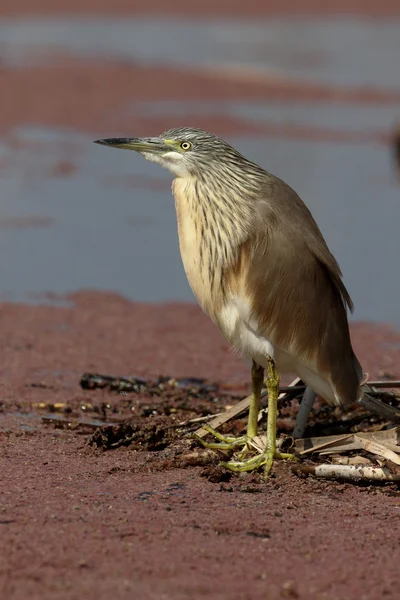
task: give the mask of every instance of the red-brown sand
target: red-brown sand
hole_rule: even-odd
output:
[[[249,0],[245,3],[241,0],[196,0],[189,2],[182,0],[172,0],[167,3],[162,0],[115,0],[111,3],[107,0],[73,0],[55,3],[51,0],[36,0],[32,2],[25,0],[3,0],[0,7],[0,14],[9,16],[16,15],[57,15],[78,14],[85,15],[89,14],[134,15],[195,16],[235,16],[239,18],[296,14],[305,16],[353,15],[376,17],[386,17],[400,14],[400,8],[397,0],[385,0],[381,2],[374,0],[337,0],[333,3],[324,3],[319,0],[285,0],[275,1]]]
[[[165,374],[178,376],[193,375],[228,381],[248,381],[248,367],[234,357],[216,329],[197,307],[183,304],[155,305],[136,304],[112,294],[85,292],[70,297],[71,307],[0,304],[1,358],[0,468],[2,475],[0,490],[0,598],[75,599],[137,598],[141,600],[208,598],[215,600],[282,598],[370,600],[399,598],[398,570],[400,493],[394,490],[297,479],[286,465],[277,465],[269,483],[252,485],[251,477],[213,484],[201,475],[202,467],[154,469],[154,454],[122,448],[102,453],[91,451],[84,445],[88,436],[39,424],[28,415],[35,403],[89,403],[94,392],[83,392],[77,384],[83,371],[154,376]],[[373,376],[400,373],[400,335],[378,326],[359,324],[352,328],[354,345],[365,369]],[[110,393],[104,392],[103,402],[123,403]]]

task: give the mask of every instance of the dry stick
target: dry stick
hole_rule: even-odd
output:
[[[352,465],[343,465],[323,464],[314,466],[306,465],[292,465],[292,471],[297,474],[313,475],[317,477],[323,477],[331,479],[369,480],[372,481],[400,481],[400,473],[393,473],[387,468]]]
[[[386,380],[382,381],[369,381],[367,382],[367,386],[378,388],[395,388],[400,387],[400,381],[398,380],[392,380],[394,381]]]
[[[359,456],[346,457],[348,456],[340,456],[332,457],[332,464],[347,465],[372,465],[372,461],[366,457],[358,455]]]
[[[250,395],[236,404],[230,409],[224,413],[217,415],[214,419],[209,422],[209,426],[214,429],[216,429],[226,422],[238,415],[244,411],[249,408],[250,403],[252,395]],[[202,438],[206,436],[208,432],[201,427],[195,433],[198,437]],[[301,381],[298,377],[285,389],[291,390]],[[263,390],[260,397],[262,398],[267,395],[267,390]],[[286,394],[291,392],[285,392],[280,394],[279,399],[281,399],[286,396]],[[260,413],[264,414],[261,410]]]
[[[301,451],[299,455],[305,455],[313,452],[322,450],[339,443],[345,441],[349,440],[349,438],[353,438],[355,434],[350,434],[339,436],[330,436],[330,438],[323,442],[311,447]],[[335,448],[336,452],[338,450]]]
[[[210,421],[208,425],[212,428],[216,429],[229,420],[249,408],[251,397],[250,395],[239,402],[230,409],[224,413],[220,414]],[[195,433],[198,437],[202,438],[206,436],[208,432],[201,427]],[[261,397],[263,397],[268,393],[265,389],[261,394]]]
[[[321,438],[299,439],[295,440],[294,450],[298,452],[299,456],[304,456],[315,452],[318,454],[338,453],[343,451],[363,448],[363,446],[354,442],[354,433],[342,435],[329,436],[325,439]],[[258,436],[254,441],[253,447],[265,448],[266,439],[265,436]],[[344,445],[340,443],[351,439],[352,441]],[[311,446],[305,448],[306,445],[311,443]]]
[[[368,452],[384,458],[392,462],[397,465],[400,465],[400,457],[396,453],[374,439],[369,440],[359,435],[355,435],[354,440],[360,444],[364,450]]]
[[[366,393],[364,393],[363,397],[359,400],[359,404],[366,408],[370,412],[377,414],[382,418],[390,421],[394,423],[400,423],[400,410],[394,407],[387,405],[377,398],[373,397]]]
[[[355,450],[363,449],[364,448],[355,441],[354,442],[347,444],[336,446],[318,451],[319,456],[323,456],[336,455]],[[385,448],[397,454],[400,454],[400,446],[388,445],[385,444]]]
[[[376,413],[393,422],[400,422],[400,410],[393,408],[366,394],[364,396],[360,402],[367,410]],[[216,429],[229,420],[233,418],[246,410],[250,406],[251,394],[238,403],[226,412],[216,416],[209,424],[211,428]],[[281,393],[279,397],[281,399],[295,387],[300,391],[307,389],[297,377],[289,386],[280,388]],[[400,387],[400,381],[374,381],[367,384],[372,387],[388,388],[393,387]],[[194,433],[201,438],[208,434],[202,427]],[[261,399],[267,395],[267,390],[261,391]],[[264,411],[260,411],[259,418],[264,414]],[[310,393],[310,401],[311,399],[311,391]]]
[[[185,421],[179,423],[175,426],[176,428],[181,427],[185,427],[192,424],[203,422],[207,421],[213,418],[214,418],[226,413],[218,413],[216,414],[210,414],[205,416],[199,417],[198,417]]]
[[[395,444],[392,444],[385,442],[385,444],[384,444],[387,449],[392,451],[396,453],[396,454],[400,454],[400,446]]]
[[[355,439],[356,434],[352,434],[325,436],[301,439],[295,441],[294,449],[301,455],[309,454],[315,451],[319,454],[338,453],[353,450],[358,450],[364,448],[359,439]],[[364,432],[357,434],[357,438],[362,438],[365,440],[372,440],[384,444],[387,449],[400,452],[400,446],[397,445],[399,429],[397,427],[392,429],[372,432]],[[343,443],[346,439],[350,439],[347,443]]]

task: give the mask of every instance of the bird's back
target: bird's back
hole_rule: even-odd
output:
[[[301,366],[296,371],[304,379],[315,374],[329,383],[332,393],[329,397],[316,388],[315,381],[307,381],[316,392],[324,395],[327,402],[346,404],[356,401],[361,394],[360,383],[363,378],[362,370],[352,349],[347,318],[347,307],[352,311],[353,305],[343,281],[338,263],[330,252],[322,235],[310,212],[296,193],[286,183],[270,175],[263,196],[257,204],[257,217],[253,238],[242,251],[249,253],[245,289],[251,300],[252,312],[260,330],[279,347],[293,355]]]

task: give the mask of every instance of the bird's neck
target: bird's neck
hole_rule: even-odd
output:
[[[219,193],[212,183],[192,178],[188,179],[178,178],[173,181],[173,192],[175,199],[181,255],[190,284],[201,305],[210,314],[209,304],[215,306],[216,295],[222,299],[227,287],[227,276],[237,263],[241,246],[249,236],[254,217],[254,204],[249,200]]]

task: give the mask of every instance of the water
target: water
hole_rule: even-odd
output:
[[[113,290],[139,301],[194,300],[180,262],[173,200],[169,191],[172,175],[133,153],[107,149],[92,144],[103,132],[91,136],[70,129],[24,126],[13,132],[18,146],[5,137],[0,144],[1,201],[0,206],[0,264],[2,296],[16,301],[49,291],[63,293],[84,288]],[[338,143],[328,138],[318,142],[289,135],[225,136],[240,151],[292,185],[308,205],[342,267],[346,284],[356,305],[355,318],[400,323],[398,262],[399,256],[400,188],[394,176],[388,147],[374,140],[374,133],[388,132],[400,114],[400,107],[395,104],[362,105],[325,103],[257,102],[238,100],[203,102],[152,102],[141,105],[131,99],[132,113],[150,118],[165,115],[176,118],[176,126],[189,123],[190,114],[231,116],[258,125],[302,126],[306,130],[328,130],[371,134],[370,141],[358,143],[349,139]],[[400,91],[400,22],[392,21],[272,19],[264,22],[167,21],[143,20],[0,20],[0,59],[12,69],[47,60],[56,52],[177,67],[243,69],[262,78],[275,77],[344,86],[374,86]],[[57,174],[58,163],[73,163],[70,172]]]
[[[36,19],[1,19],[0,24],[0,43],[2,62],[14,66],[44,60],[50,56],[48,51],[92,58],[104,57],[108,59],[133,61],[144,64],[164,64],[197,68],[201,66],[226,68],[241,67],[261,74],[280,73],[285,76],[322,82],[353,85],[375,85],[399,88],[400,75],[399,48],[399,22],[393,19],[375,21],[370,19],[332,18],[327,19],[277,18],[249,20],[214,19],[178,20],[146,18],[101,19],[96,17],[60,19],[40,17]]]

